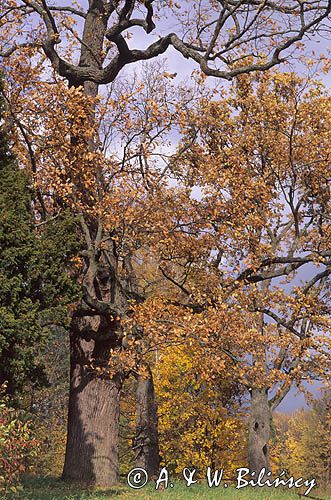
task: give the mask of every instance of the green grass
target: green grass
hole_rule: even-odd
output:
[[[299,500],[299,496],[297,491],[289,490],[248,488],[238,490],[233,487],[225,488],[222,486],[210,489],[205,484],[193,485],[187,489],[185,483],[178,481],[174,482],[174,487],[163,491],[155,491],[154,485],[150,484],[142,489],[137,491],[131,490],[128,486],[121,484],[115,487],[104,490],[84,490],[79,486],[72,484],[67,484],[58,479],[52,478],[26,478],[23,482],[23,490],[9,497],[10,499],[31,500],[110,500],[139,499],[144,500],[160,498],[162,499],[181,500],[195,498],[199,500],[219,499],[230,500],[289,500],[294,499]],[[312,490],[310,495],[317,498],[326,499],[331,499],[331,495],[325,494]]]

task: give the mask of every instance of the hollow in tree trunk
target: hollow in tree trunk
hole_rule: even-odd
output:
[[[262,468],[265,468],[266,474],[270,471],[269,454],[269,443],[271,428],[271,413],[268,398],[268,390],[264,388],[260,389],[254,388],[251,391],[251,414],[249,424],[249,435],[248,458],[250,473],[255,472],[255,477],[259,474]]]

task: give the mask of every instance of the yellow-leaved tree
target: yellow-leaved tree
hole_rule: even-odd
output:
[[[213,379],[205,376],[201,351],[197,342],[192,342],[189,346],[183,345],[172,346],[158,354],[155,370],[155,381],[159,414],[159,428],[160,450],[162,463],[177,473],[181,473],[184,468],[189,466],[197,468],[200,474],[204,474],[207,467],[210,466],[215,469],[221,466],[225,469],[228,477],[234,477],[236,468],[245,463],[246,445],[246,437],[245,426],[240,409],[240,391],[236,383],[223,373]]]
[[[331,415],[330,392],[326,391],[322,398],[314,401],[312,410],[300,410],[294,413],[288,420],[288,428],[285,434],[281,434],[280,439],[284,440],[287,452],[286,461],[286,467],[291,475],[305,477],[312,477],[316,479],[318,486],[326,489],[330,487],[331,479]]]

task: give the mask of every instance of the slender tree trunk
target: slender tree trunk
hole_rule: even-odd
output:
[[[137,376],[137,389],[136,393],[137,399],[137,407],[136,430],[135,447],[136,453],[135,457],[136,467],[143,467],[147,472],[150,479],[158,474],[160,458],[159,455],[158,428],[157,405],[155,395],[153,377],[150,369],[148,366],[148,376],[144,378],[141,374]]]
[[[251,412],[249,426],[249,433],[248,456],[249,468],[251,472],[255,471],[255,476],[258,475],[262,468],[266,468],[266,473],[270,471],[269,454],[269,441],[271,430],[271,417],[272,419],[268,398],[268,390],[265,388],[260,389],[254,388],[251,391]]]
[[[81,338],[74,327],[71,336],[71,363],[68,426],[66,453],[63,474],[63,480],[74,480],[99,486],[110,486],[118,481],[118,446],[119,424],[119,401],[121,386],[121,381],[119,375],[110,380],[104,380],[96,375],[87,365],[100,348],[93,340],[88,341]],[[103,344],[102,349],[107,350],[108,346]]]
[[[144,376],[138,374],[136,377],[137,381],[136,398],[136,433],[134,442],[135,456],[135,465],[146,470],[150,479],[158,475],[160,460],[159,452],[158,425],[157,404],[154,387],[154,383],[152,371],[148,365],[144,364],[145,372]],[[139,293],[136,278],[130,255],[127,255],[124,264],[127,276],[126,279],[128,289],[134,293]]]

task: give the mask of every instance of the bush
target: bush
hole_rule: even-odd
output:
[[[20,412],[10,407],[8,397],[4,396],[4,389],[2,386],[0,389],[0,490],[1,494],[5,494],[9,492],[15,492],[19,484],[20,477],[22,473],[27,472],[30,468],[32,458],[37,454],[39,447],[39,443],[34,437],[30,421],[24,419]]]
[[[66,446],[66,416],[64,411],[62,414],[60,409],[56,409],[46,418],[37,418],[38,429],[35,433],[40,444],[40,452],[33,462],[34,468],[38,471],[38,475],[43,476],[61,476],[63,469]]]

